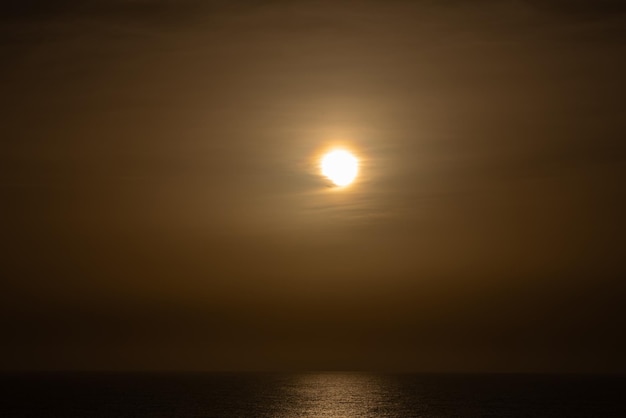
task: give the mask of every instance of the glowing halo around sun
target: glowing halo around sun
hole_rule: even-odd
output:
[[[355,179],[359,171],[358,160],[353,154],[345,150],[337,149],[338,150],[333,150],[323,155],[320,165],[322,174],[330,180],[335,185],[339,187],[343,187],[352,183]]]

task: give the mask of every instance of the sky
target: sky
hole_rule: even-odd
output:
[[[0,370],[379,370],[445,372],[626,372],[625,236],[626,182],[626,6],[621,1],[372,1],[327,1],[9,0],[0,9],[0,326]],[[334,188],[319,172],[319,159],[326,150],[347,148],[360,159],[360,176],[348,188]]]

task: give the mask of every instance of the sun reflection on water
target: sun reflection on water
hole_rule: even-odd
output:
[[[299,417],[330,417],[335,418],[354,417],[385,416],[385,404],[389,404],[389,397],[385,395],[385,389],[380,380],[371,375],[356,373],[312,373],[294,377],[288,391],[285,395],[283,408],[277,411],[276,418]]]

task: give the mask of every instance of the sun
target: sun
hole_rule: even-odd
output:
[[[328,178],[333,184],[339,187],[343,187],[352,183],[355,179],[358,173],[358,160],[354,155],[347,151],[338,149],[328,152],[322,157],[320,166],[322,174]]]

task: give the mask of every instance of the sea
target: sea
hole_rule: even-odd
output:
[[[626,417],[626,375],[474,374],[408,374],[316,372],[312,373],[7,373],[0,375],[0,417],[276,417],[403,417],[441,418],[456,417]]]

